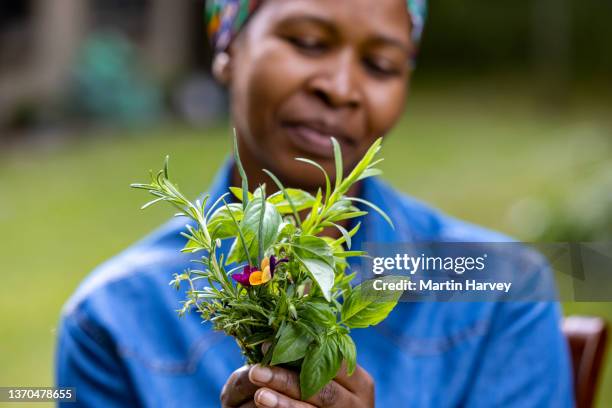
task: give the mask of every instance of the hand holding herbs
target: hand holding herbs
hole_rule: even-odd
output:
[[[200,201],[190,202],[169,179],[167,158],[163,170],[151,175],[150,184],[133,184],[132,187],[146,190],[156,197],[142,208],[165,201],[178,210],[177,216],[184,216],[193,220],[182,234],[188,240],[182,252],[205,254],[197,262],[199,267],[175,275],[171,283],[178,289],[182,283],[188,285],[187,297],[179,314],[196,309],[204,320],[211,322],[214,328],[235,338],[249,364],[278,365],[298,369],[302,399],[310,398],[335,377],[344,359],[350,376],[356,368],[356,347],[349,333],[351,329],[368,327],[384,320],[397,303],[399,295],[388,296],[382,301],[363,295],[365,283],[352,287],[350,283],[355,274],[347,274],[347,257],[367,255],[361,251],[351,251],[351,239],[361,226],[359,222],[350,231],[341,225],[343,221],[367,215],[354,204],[359,203],[378,212],[390,223],[389,218],[377,207],[361,198],[345,196],[352,185],[365,178],[381,174],[375,166],[383,159],[375,159],[382,143],[379,138],[349,174],[344,176],[341,151],[337,141],[332,138],[335,160],[335,176],[332,181],[321,165],[307,159],[296,159],[314,166],[323,173],[326,186],[314,195],[299,189],[286,188],[274,174],[264,169],[276,185],[279,191],[268,196],[264,184],[250,192],[247,178],[238,155],[237,142],[234,138],[235,162],[242,179],[242,188],[233,187],[211,204],[207,195]],[[341,236],[335,239],[321,235],[324,228],[337,228]],[[221,240],[233,240],[228,255],[220,253]],[[230,193],[235,196],[238,203],[228,202]],[[261,346],[265,343],[271,344],[264,354]]]
[[[343,407],[356,408],[365,408],[374,407],[374,382],[371,376],[361,367],[357,365],[354,373],[349,376],[344,365],[333,380],[328,383],[315,395],[302,402],[299,381],[299,374],[291,370],[275,366],[266,367],[259,365],[253,366],[244,366],[233,372],[224,385],[220,398],[222,408],[253,407],[292,407],[309,408],[320,407],[339,408]]]

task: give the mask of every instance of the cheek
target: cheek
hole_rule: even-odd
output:
[[[276,41],[269,41],[258,45],[257,50],[253,52],[249,61],[245,61],[249,68],[247,73],[240,79],[243,83],[242,89],[244,90],[242,95],[235,95],[245,104],[244,111],[251,126],[252,137],[264,143],[273,133],[277,113],[287,99],[300,88],[303,76],[302,68],[289,57],[283,46]]]
[[[368,104],[369,130],[370,137],[377,138],[387,133],[395,124],[403,112],[407,89],[406,81],[398,81],[398,83],[382,87],[376,86],[369,90]]]

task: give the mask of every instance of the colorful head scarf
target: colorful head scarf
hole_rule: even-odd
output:
[[[226,50],[234,36],[239,32],[250,16],[254,13],[257,8],[265,0],[207,0],[207,5],[206,16],[208,35],[212,42],[215,52],[220,52]],[[411,17],[413,26],[412,37],[414,43],[418,44],[420,40],[424,26],[427,9],[427,0],[406,0],[408,11]]]

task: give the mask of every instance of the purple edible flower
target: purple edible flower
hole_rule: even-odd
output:
[[[251,267],[250,265],[246,265],[243,269],[243,272],[239,274],[233,274],[231,275],[234,280],[239,283],[243,286],[247,287],[251,286],[249,280],[249,278],[252,273],[253,272],[257,270],[257,268],[255,267]]]
[[[277,261],[276,257],[273,255],[271,256],[270,257],[270,271],[272,276],[273,276],[276,266],[284,262],[288,262],[288,258],[283,258]]]

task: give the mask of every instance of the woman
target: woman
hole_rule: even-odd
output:
[[[167,289],[170,274],[189,266],[189,257],[181,254],[183,221],[177,219],[92,273],[64,308],[57,357],[58,385],[76,387],[78,401],[84,406],[217,406],[234,407],[378,407],[416,406],[425,407],[468,406],[572,406],[568,357],[558,325],[560,314],[554,303],[405,303],[398,306],[382,326],[352,332],[358,351],[359,368],[350,378],[342,369],[333,381],[309,401],[300,401],[297,375],[281,368],[245,367],[234,341],[213,331],[194,313],[179,321],[174,311],[184,295]],[[333,175],[331,135],[339,139],[347,169],[352,167],[375,139],[391,130],[403,111],[414,56],[423,21],[424,4],[402,0],[300,0],[222,1],[213,1],[208,16],[215,49],[214,74],[230,91],[232,119],[239,138],[240,151],[251,185],[268,182],[261,168],[271,169],[288,185],[314,191],[323,181],[319,173],[293,159],[304,156],[318,161]],[[351,192],[375,203],[389,214],[397,226],[393,231],[376,213],[367,216],[352,246],[359,249],[366,241],[391,243],[419,241],[454,242],[504,241],[508,238],[452,218],[404,196],[375,179],[368,179]],[[209,192],[214,200],[239,181],[232,163],[225,165]]]

